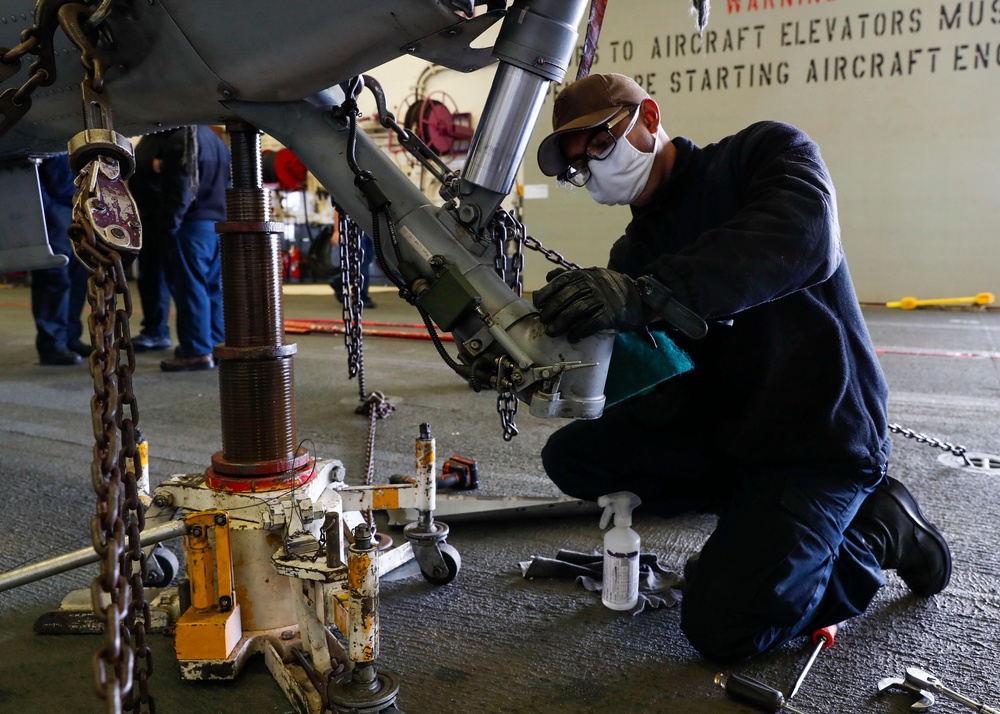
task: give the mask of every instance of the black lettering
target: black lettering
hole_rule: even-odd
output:
[[[964,59],[963,50],[968,49],[969,45],[967,44],[963,44],[955,47],[953,69],[956,71],[964,71],[968,69],[968,66],[964,64]]]
[[[950,29],[957,29],[960,27],[961,15],[961,6],[956,4],[954,14],[950,17],[948,16],[946,7],[943,3],[940,8],[939,25],[939,30]]]
[[[902,61],[900,53],[897,50],[894,54],[893,64],[890,71],[890,76],[902,76],[903,74]]]
[[[883,13],[876,13],[873,24],[875,36],[880,37],[884,35],[886,31],[887,23],[886,15]]]
[[[921,18],[921,8],[914,8],[910,14],[910,33],[918,33],[921,29],[922,25]],[[1000,3],[1000,0],[995,0],[996,3]]]
[[[626,40],[623,44],[623,61],[631,61],[633,57],[633,44],[631,40]]]
[[[647,93],[652,97],[655,93],[653,86],[653,78],[655,77],[655,73],[648,73],[644,75],[640,74],[633,75],[633,78],[637,84],[645,89]]]
[[[788,62],[783,61],[778,64],[777,72],[778,84],[787,84],[790,75]]]
[[[924,51],[918,48],[919,49],[911,49],[909,52],[909,65],[907,74],[912,74],[913,68],[917,62],[917,56]]]
[[[865,74],[864,67],[865,56],[861,55],[856,55],[853,60],[852,67],[852,74],[855,79],[859,79],[864,78]]]
[[[989,66],[989,58],[990,46],[989,42],[984,45],[977,43],[975,49],[974,69],[979,67],[986,68]]]
[[[710,30],[706,32],[705,47],[707,53],[716,53],[715,45],[717,38],[717,34],[715,30]]]
[[[727,85],[728,75],[728,68],[723,66],[718,68],[717,77],[717,87],[720,89],[728,89],[728,83]]]
[[[819,35],[819,31],[821,24],[821,19],[815,18],[809,21],[809,44],[817,44],[820,42]]]
[[[817,82],[818,80],[816,65],[815,59],[811,59],[809,63],[809,67],[807,71],[806,82],[807,83]]]
[[[881,77],[883,76],[882,70],[882,66],[884,62],[884,55],[881,53],[874,53],[872,56],[872,66],[871,75]]]
[[[673,71],[670,76],[670,91],[673,93],[677,93],[681,90],[680,79],[681,73],[678,71]]]
[[[975,27],[981,25],[984,19],[985,13],[985,4],[984,0],[979,0],[978,5],[978,12],[979,10],[978,18],[976,18],[975,13],[977,3],[970,1],[969,4],[969,25]]]
[[[892,14],[892,25],[891,34],[894,35],[898,34],[903,35],[902,25],[904,18],[904,12],[901,10],[895,10]]]
[[[852,40],[853,36],[851,29],[850,18],[846,17],[844,22],[843,29],[841,35],[841,41]]]
[[[788,22],[784,22],[781,24],[780,41],[780,46],[787,47],[791,44],[788,37],[788,30],[792,23]],[[996,1],[1000,2],[1000,0]]]
[[[650,59],[658,59],[662,57],[661,52],[659,38],[654,36],[653,46],[651,52]]]
[[[939,47],[933,47],[926,50],[930,53],[931,59],[931,73],[934,73],[936,70],[936,63],[937,53],[942,49]]]
[[[869,17],[869,13],[862,13],[858,15],[861,23],[860,34],[860,39],[864,39],[866,30],[866,24]]]
[[[846,73],[847,61],[846,57],[841,56],[836,58],[835,64],[834,81],[839,79],[846,80]]]
[[[760,49],[762,45],[762,37],[763,31],[765,27],[764,25],[755,25],[752,29],[756,32],[757,38],[757,49]]]

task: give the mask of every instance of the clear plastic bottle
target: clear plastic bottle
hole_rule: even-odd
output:
[[[600,524],[602,530],[607,527],[613,516],[615,525],[604,535],[604,551],[602,603],[609,608],[616,610],[628,610],[635,606],[638,600],[640,536],[631,528],[632,510],[642,502],[638,496],[630,492],[617,492],[599,497],[598,504],[605,509]]]

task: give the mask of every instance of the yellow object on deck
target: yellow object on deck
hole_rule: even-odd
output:
[[[905,297],[898,301],[886,303],[886,307],[908,309],[915,309],[916,307],[941,305],[960,304],[991,305],[995,300],[995,295],[989,292],[982,292],[973,297],[944,298],[919,300],[913,297]]]

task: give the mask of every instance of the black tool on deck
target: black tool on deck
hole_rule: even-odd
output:
[[[715,683],[724,689],[729,696],[734,699],[750,705],[759,710],[771,714],[775,714],[782,710],[796,714],[804,714],[804,713],[788,705],[783,694],[778,690],[752,678],[737,674],[720,672],[715,677]]]
[[[459,456],[453,456],[443,463],[441,475],[437,476],[435,482],[436,488],[442,489],[465,490],[473,490],[478,488],[478,465],[475,460]],[[390,483],[394,484],[415,483],[416,479],[410,476],[394,475],[390,477]]]

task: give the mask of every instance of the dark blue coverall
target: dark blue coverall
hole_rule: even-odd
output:
[[[199,125],[196,129],[197,143],[197,181],[192,181],[196,167],[186,164],[193,156],[186,144],[187,129],[173,131],[162,148],[161,189],[161,207],[164,235],[174,238],[168,242],[171,285],[177,312],[177,332],[181,353],[185,358],[212,354],[214,345],[225,341],[222,300],[220,240],[214,225],[226,218],[225,192],[231,181],[231,155],[225,143],[210,127]]]
[[[67,230],[71,220],[72,201],[75,192],[74,177],[69,165],[68,155],[63,154],[46,159],[38,166],[47,236],[53,254],[69,256],[69,264],[62,267],[31,271],[31,295],[32,311],[36,326],[36,348],[43,363],[57,352],[69,350],[81,354],[89,353],[89,335],[84,341],[81,315],[86,298],[88,271],[75,257]]]
[[[576,421],[554,433],[541,452],[549,476],[566,494],[589,500],[624,489],[641,496],[644,508],[668,515],[689,511],[717,511],[720,519],[692,571],[682,604],[681,629],[706,658],[738,662],[782,645],[790,639],[863,612],[885,580],[870,548],[850,524],[862,501],[883,480],[891,446],[887,430],[887,388],[843,258],[833,184],[817,147],[805,134],[788,125],[763,121],[704,149],[681,137],[673,139],[677,154],[673,172],[649,205],[633,210],[633,219],[612,250],[608,267],[632,276],[654,275],[680,300],[710,323],[709,334],[700,342],[673,335],[693,359],[695,369],[666,381],[651,394],[631,398],[593,421]]]

